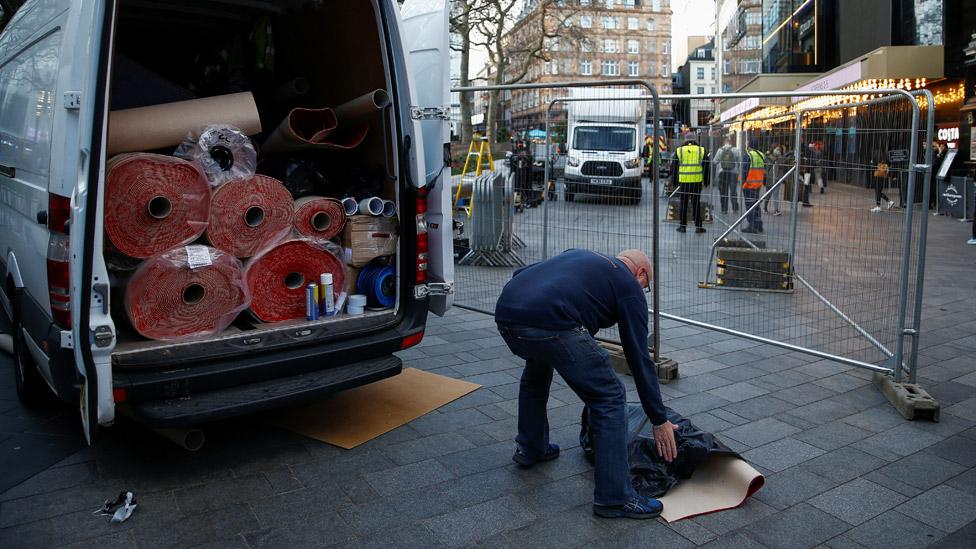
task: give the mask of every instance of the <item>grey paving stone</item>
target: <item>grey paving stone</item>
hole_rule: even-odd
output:
[[[877,549],[908,548],[924,547],[937,541],[945,534],[896,511],[892,510],[882,514],[849,531],[846,535],[867,548]]]
[[[948,381],[932,385],[928,385],[923,388],[945,408],[965,400],[974,394],[974,390],[973,386],[960,383],[957,381]]]
[[[856,479],[809,499],[810,504],[853,525],[858,525],[906,501],[907,497],[864,479]]]
[[[184,515],[167,521],[145,521],[133,527],[133,533],[137,546],[170,548],[194,546],[231,539],[259,530],[259,524],[246,504],[237,504],[205,513]]]
[[[946,485],[940,485],[920,495],[897,507],[898,511],[917,520],[946,532],[950,533],[964,526],[968,523],[976,520],[976,497]]]
[[[728,404],[728,401],[720,397],[707,393],[698,393],[675,399],[669,402],[669,407],[686,417],[697,413],[711,410]]]
[[[883,405],[870,408],[852,415],[842,418],[843,422],[853,425],[862,429],[876,433],[884,431],[905,423],[905,419],[890,405]]]
[[[607,536],[608,532],[602,525],[600,520],[592,515],[592,505],[586,505],[569,510],[564,513],[547,517],[515,530],[508,531],[504,535],[515,546],[539,548],[560,548],[571,546],[588,545]]]
[[[651,521],[643,521],[643,522],[610,535],[604,539],[587,546],[610,549],[641,549],[651,547],[682,549],[694,547],[694,544],[671,529],[659,522]]]
[[[511,459],[514,449],[514,443],[509,441],[503,441],[484,446],[476,447],[441,456],[436,459],[455,475],[459,477],[500,467],[506,466],[511,463]]]
[[[948,485],[970,494],[976,496],[976,467],[947,481]]]
[[[757,447],[791,435],[800,431],[797,428],[772,418],[766,418],[750,423],[732,428],[722,433],[722,437],[728,437],[743,443],[751,447]]]
[[[762,382],[779,389],[784,389],[795,386],[814,381],[814,377],[795,370],[787,370],[781,372],[769,373],[752,381],[755,383]]]
[[[751,384],[744,381],[713,389],[707,392],[720,397],[730,402],[739,402],[760,396],[768,393],[769,391]]]
[[[700,429],[708,432],[717,433],[735,426],[733,424],[709,412],[703,412],[698,414],[688,417],[689,421]]]
[[[865,386],[870,384],[870,381],[845,373],[842,373],[816,380],[814,384],[821,386],[839,393],[845,392]]]
[[[767,375],[766,371],[746,365],[737,365],[739,366],[729,367],[716,372],[714,374],[734,382],[744,381]]]
[[[928,449],[927,452],[959,464],[966,467],[972,467],[976,466],[976,441],[969,438],[957,435],[935,444]]]
[[[136,546],[136,541],[131,531],[122,531],[108,534],[94,538],[69,544],[63,546],[69,549],[79,549],[92,547],[96,547],[100,549],[126,549]],[[21,547],[29,547],[31,544],[25,544],[22,539],[19,543]],[[3,545],[4,540],[0,537],[0,545]],[[243,538],[239,541],[244,544]]]
[[[400,549],[425,549],[437,546],[437,540],[429,530],[421,524],[415,523],[399,529],[381,533],[363,538],[355,538],[334,547],[346,549],[386,549],[390,547],[396,547]]]
[[[690,520],[683,520],[665,524],[667,527],[695,545],[701,545],[716,539],[717,535],[695,522]]]
[[[450,367],[462,376],[469,376],[507,370],[515,366],[522,366],[511,359],[503,357],[477,361],[476,362],[459,364]]]
[[[862,411],[869,408],[883,404],[887,404],[887,401],[881,392],[873,385],[867,385],[830,397],[829,401],[848,407],[857,411]]]
[[[353,476],[391,468],[395,465],[393,461],[382,453],[382,449],[365,449],[358,454],[346,453],[332,453],[333,450],[341,452],[337,447],[319,444],[330,449],[329,456],[304,463],[292,465],[291,468],[295,475],[304,486],[313,486],[318,484],[333,482]]]
[[[826,399],[837,394],[837,393],[829,389],[810,383],[795,386],[771,393],[772,396],[798,406],[806,405],[815,402]]]
[[[727,379],[711,373],[688,377],[682,372],[680,377],[667,385],[667,387],[676,389],[686,394],[691,394],[700,393],[714,388],[723,386],[729,383]],[[681,367],[679,364],[679,372]]]
[[[774,472],[778,472],[823,454],[824,451],[801,441],[791,438],[784,438],[743,453],[743,457],[749,461]]]
[[[266,469],[263,473],[275,494],[287,492],[303,488],[303,486],[288,466],[282,466],[271,469]]]
[[[973,398],[966,399],[944,409],[943,411],[946,413],[958,416],[972,421],[976,421],[976,397],[971,397]]]
[[[502,385],[507,385],[519,381],[518,378],[512,376],[504,372],[492,372],[465,377],[464,380],[472,383],[476,383],[485,387],[494,387]]]
[[[725,406],[723,410],[730,412],[736,415],[749,420],[755,420],[772,416],[779,413],[793,409],[794,405],[769,395],[765,395],[755,398]]]
[[[750,498],[742,506],[725,511],[700,516],[691,519],[721,537],[731,532],[756,521],[764,517],[776,513],[776,509],[754,498]]]
[[[707,412],[722,420],[726,421],[734,425],[740,425],[748,422],[749,420],[736,414],[724,409],[715,409]],[[758,398],[764,398],[763,396]]]
[[[489,388],[492,392],[499,396],[502,401],[514,399],[518,397],[520,383],[516,382],[514,383],[508,383],[501,385],[494,386]]]
[[[384,496],[389,496],[396,493],[431,485],[453,478],[453,474],[435,460],[431,459],[380,471],[365,474],[366,481],[380,494]]]
[[[535,519],[535,514],[527,508],[514,496],[508,496],[425,520],[424,524],[435,536],[439,543],[453,546],[473,543],[491,536],[526,525]]]
[[[0,501],[45,493],[67,488],[92,481],[97,478],[97,468],[95,462],[90,461],[68,465],[52,467],[37,474],[16,486],[0,494]]]
[[[489,390],[478,389],[442,407],[438,410],[445,413],[470,408],[477,408],[502,401],[503,399],[495,393]]]
[[[398,443],[384,447],[383,451],[396,463],[400,465],[422,461],[476,447],[471,442],[458,433],[443,433]]]
[[[751,538],[768,547],[786,548],[801,547],[811,547],[824,542],[847,530],[850,526],[845,522],[804,503],[801,503],[793,507],[762,519],[744,528],[744,533]]]
[[[931,449],[911,455],[877,470],[878,473],[889,477],[895,481],[908,484],[921,490],[927,490],[940,484],[966,470],[965,467],[932,454]]]
[[[313,519],[319,514],[337,510],[349,504],[351,500],[340,486],[330,483],[326,483],[299,490],[264,498],[251,500],[249,504],[262,528],[271,528],[277,525],[300,519]]]
[[[568,509],[593,502],[594,483],[583,475],[575,475],[542,484],[525,487],[515,493],[516,497],[529,509],[536,515],[540,517],[562,512]]]
[[[800,467],[807,471],[836,482],[846,482],[875,470],[889,462],[851,447],[844,447],[829,452],[804,463]]]
[[[290,549],[317,548],[327,545],[337,544],[354,539],[354,531],[334,511],[317,515],[309,520],[302,520],[279,523],[270,528],[243,535],[248,548],[273,548],[286,547]]]
[[[823,423],[836,420],[860,411],[852,405],[834,402],[828,399],[804,405],[789,411],[787,413],[815,423]]]
[[[976,546],[976,522],[973,522],[940,540],[932,546],[941,549],[970,549]]]
[[[906,456],[930,446],[942,440],[940,436],[928,433],[920,432],[908,425],[905,424],[872,436],[864,440],[862,448],[876,448],[900,456]]]
[[[700,547],[711,549],[763,549],[767,547],[741,533],[735,533],[723,536]]]
[[[828,451],[836,449],[871,436],[870,432],[848,424],[836,421],[810,429],[796,435],[795,438],[803,441]]]

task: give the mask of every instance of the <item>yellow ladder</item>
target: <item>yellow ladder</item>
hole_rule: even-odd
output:
[[[461,196],[465,181],[470,180],[473,184],[473,180],[481,175],[486,166],[489,172],[494,172],[494,162],[490,145],[487,139],[481,136],[475,135],[469,145],[469,148],[461,174],[461,180],[454,198],[454,206],[457,210],[460,206]],[[467,215],[470,219],[473,209],[473,185],[472,192],[468,199],[467,207],[465,207]],[[472,159],[474,159],[474,171],[473,176],[468,171],[472,163]],[[484,163],[487,158],[487,165]]]

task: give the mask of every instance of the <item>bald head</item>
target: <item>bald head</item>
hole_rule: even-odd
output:
[[[635,249],[630,249],[620,252],[616,257],[624,262],[638,281],[642,288],[647,288],[652,275],[652,271],[650,261],[648,257],[643,251]]]

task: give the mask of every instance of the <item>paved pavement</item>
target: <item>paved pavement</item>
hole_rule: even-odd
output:
[[[680,360],[683,378],[663,388],[669,405],[719,437],[767,475],[767,485],[742,508],[670,524],[658,521],[598,520],[591,514],[592,473],[577,444],[579,401],[558,378],[554,385],[549,412],[553,439],[563,447],[561,458],[525,472],[510,464],[520,367],[493,329],[491,317],[456,309],[444,319],[432,319],[423,345],[402,353],[406,365],[483,384],[484,388],[349,452],[271,427],[253,417],[206,426],[208,443],[192,455],[125,421],[108,431],[95,449],[85,448],[74,426],[76,411],[55,407],[26,412],[14,400],[9,358],[0,358],[0,480],[0,547],[149,547],[188,546],[233,547],[540,546],[686,547],[694,545],[745,547],[972,547],[976,545],[976,297],[973,286],[976,249],[964,245],[969,226],[937,217],[931,221],[929,263],[926,277],[920,382],[943,403],[941,423],[905,422],[868,381],[868,374],[829,361],[670,324],[662,333],[664,354]],[[137,491],[139,506],[130,521],[116,526],[91,512],[122,489]]]

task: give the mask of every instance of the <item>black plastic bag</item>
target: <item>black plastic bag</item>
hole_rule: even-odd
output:
[[[652,425],[639,404],[629,404],[626,409],[628,428],[627,444],[632,485],[639,494],[649,497],[661,497],[682,480],[689,478],[696,469],[709,455],[718,454],[738,456],[738,454],[716,439],[712,434],[701,430],[672,409],[666,407],[666,414],[669,421],[678,426],[675,435],[678,457],[669,464],[659,456],[655,447]],[[589,408],[584,406],[581,422],[580,443],[588,460],[593,461],[593,448],[589,433]]]

